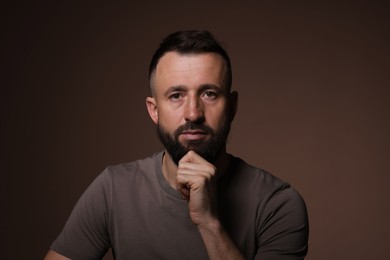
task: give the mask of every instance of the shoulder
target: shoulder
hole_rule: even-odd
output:
[[[145,178],[154,177],[156,171],[156,167],[160,167],[159,161],[161,161],[162,156],[162,152],[153,154],[152,156],[146,158],[140,159],[130,162],[107,166],[104,170],[98,177],[97,179],[101,179],[103,181],[114,181],[118,182],[123,181],[127,179],[141,178]]]
[[[287,182],[282,180],[274,175],[263,169],[251,165],[247,163],[241,159],[237,157],[232,156],[231,163],[228,175],[230,175],[229,178],[234,180],[235,185],[245,187],[246,190],[250,191],[253,197],[262,197],[273,194],[279,191],[291,188],[290,184]]]
[[[304,200],[298,191],[293,188],[289,183],[260,168],[250,165],[241,159],[236,157],[232,158],[230,173],[229,189],[237,190],[233,193],[244,201],[246,200],[262,212],[261,215],[273,214],[276,211],[283,209],[284,212],[301,212],[305,217],[306,211],[306,206]]]
[[[234,189],[235,183],[239,183],[239,189],[240,193],[236,192],[235,194],[241,196],[241,201],[248,204],[248,211],[254,214],[257,244],[259,248],[258,254],[266,257],[273,252],[279,254],[288,256],[297,255],[305,255],[307,251],[308,227],[309,229],[308,217],[305,203],[303,197],[289,183],[262,169],[250,165],[238,158],[234,157],[232,167],[234,174],[231,174],[235,179],[230,186]],[[275,256],[271,256],[267,259],[275,259]]]
[[[222,183],[223,194],[226,200],[222,202],[223,212],[228,214],[228,218],[233,220],[231,225],[240,233],[243,226],[247,225],[249,232],[249,236],[255,239],[256,247],[256,257],[268,259],[301,259],[307,253],[308,227],[308,218],[305,204],[303,198],[289,183],[262,169],[248,164],[241,159],[233,156],[231,162],[228,173],[223,178]]]

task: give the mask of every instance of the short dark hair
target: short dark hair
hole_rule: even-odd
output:
[[[232,83],[232,71],[231,66],[230,59],[227,53],[220,42],[208,31],[188,30],[190,31],[178,31],[171,34],[164,38],[159,47],[155,52],[152,58],[149,68],[149,80],[150,82],[153,73],[156,69],[158,63],[161,57],[166,53],[172,51],[185,55],[188,54],[192,54],[215,53],[220,55],[223,59],[225,63],[226,70],[224,83],[228,90],[230,91]]]

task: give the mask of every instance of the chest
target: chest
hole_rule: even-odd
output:
[[[187,201],[171,197],[164,194],[150,194],[146,196],[137,195],[118,198],[110,212],[109,223],[109,230],[112,247],[116,255],[116,259],[208,259],[207,253],[200,235],[195,225],[191,222],[188,211]]]

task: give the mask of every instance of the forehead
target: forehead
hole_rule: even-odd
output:
[[[213,53],[193,54],[180,54],[176,52],[169,52],[162,56],[158,63],[155,71],[153,77],[155,87],[159,88],[169,87],[177,85],[188,86],[187,87],[208,84],[213,84],[222,87],[225,73],[225,64],[223,58],[218,54]]]

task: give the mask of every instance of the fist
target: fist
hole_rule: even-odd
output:
[[[178,190],[180,191],[184,198],[188,200],[189,211],[192,221],[196,224],[207,222],[217,217],[216,184],[216,167],[193,151],[189,151],[179,162],[177,172],[177,176]]]

